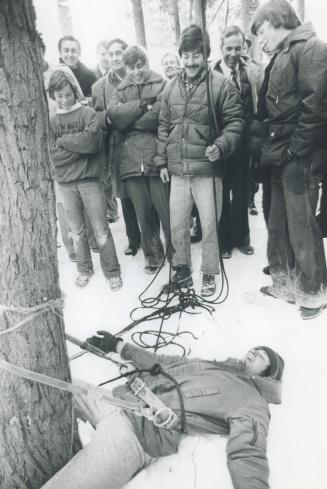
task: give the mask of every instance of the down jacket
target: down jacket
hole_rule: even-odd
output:
[[[156,163],[159,168],[168,166],[169,173],[179,176],[200,176],[223,175],[223,166],[221,162],[210,162],[205,155],[205,150],[212,142],[217,145],[221,152],[221,158],[226,158],[234,152],[240,142],[244,123],[242,117],[243,113],[241,100],[237,91],[222,74],[210,71],[211,86],[214,106],[218,123],[218,134],[214,141],[211,141],[210,132],[206,81],[204,72],[195,88],[187,94],[183,69],[167,86],[163,94],[159,121],[157,155]]]
[[[286,149],[289,149],[301,158],[310,156],[314,159],[322,156],[321,148],[326,147],[327,127],[327,45],[317,38],[312,26],[309,22],[300,26],[293,30],[284,41],[271,70],[266,98],[266,107],[268,115],[268,129],[267,136],[264,142],[261,160],[261,165],[278,166],[283,163],[283,155]]]
[[[270,418],[268,402],[280,403],[281,382],[267,378],[249,375],[240,361],[231,358],[224,362],[207,361],[199,359],[189,359],[178,356],[157,355],[140,349],[130,344],[125,344],[120,355],[123,359],[132,361],[140,368],[150,368],[158,362],[165,371],[176,379],[182,391],[185,409],[187,432],[227,435],[227,461],[234,489],[268,489],[269,470],[266,454],[266,441]],[[179,429],[171,429],[157,428],[151,421],[126,412],[133,424],[136,433],[145,451],[154,457],[169,455],[176,452],[182,435]],[[155,376],[148,374],[142,374],[144,381],[162,401],[180,416],[180,404],[175,385],[162,374]],[[136,398],[126,384],[113,389],[114,396],[134,402]]]
[[[154,158],[156,154],[156,144],[158,125],[158,120],[160,109],[160,100],[161,93],[166,83],[162,76],[150,70],[143,84],[137,85],[128,77],[120,84],[109,103],[108,115],[113,126],[120,131],[122,138],[117,147],[116,157],[118,161],[120,177],[123,180],[129,177],[141,175],[143,171],[146,176],[158,175],[158,170],[154,163]],[[152,107],[150,110],[146,110],[142,102],[148,101]]]

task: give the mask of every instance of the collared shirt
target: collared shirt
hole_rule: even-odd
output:
[[[221,70],[223,74],[226,78],[232,82],[233,82],[233,77],[232,72],[233,70],[229,67],[226,64],[222,58],[220,65]],[[236,73],[236,79],[239,86],[240,88],[241,86],[241,81],[239,64],[238,62],[237,64],[234,69],[235,69]]]

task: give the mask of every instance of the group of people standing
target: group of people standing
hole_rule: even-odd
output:
[[[117,219],[117,196],[120,200],[128,239],[126,254],[135,255],[141,246],[145,257],[144,272],[155,274],[166,257],[173,267],[172,286],[193,286],[190,231],[191,215],[196,215],[202,227],[201,295],[212,296],[216,290],[216,277],[220,272],[220,257],[230,258],[235,247],[248,256],[252,254],[248,217],[251,161],[264,169],[264,186],[265,214],[268,230],[268,271],[272,279],[272,286],[260,288],[263,294],[293,302],[300,306],[301,316],[307,320],[321,313],[327,302],[327,277],[322,235],[315,216],[318,199],[319,183],[323,181],[323,168],[326,164],[324,142],[327,123],[326,97],[327,85],[327,50],[309,24],[302,24],[287,0],[278,0],[272,16],[268,0],[258,19],[254,17],[252,29],[270,61],[264,72],[248,55],[249,41],[238,26],[228,26],[221,37],[222,59],[209,65],[210,37],[195,25],[188,26],[181,34],[177,53],[167,53],[162,59],[163,75],[151,70],[146,50],[139,46],[129,46],[121,39],[99,42],[97,49],[99,64],[94,73],[80,62],[81,47],[77,39],[69,36],[60,39],[58,46],[62,62],[71,70],[72,77],[60,68],[53,71],[48,84],[49,95],[56,101],[56,109],[51,118],[51,148],[55,174],[68,224],[72,234],[78,272],[76,284],[84,288],[93,273],[90,249],[99,251],[102,269],[113,290],[118,290],[122,285],[119,265],[109,224]],[[88,101],[87,106],[79,93],[76,82]],[[91,246],[89,236],[93,231],[96,244]],[[160,225],[165,239],[165,248],[160,240]]]

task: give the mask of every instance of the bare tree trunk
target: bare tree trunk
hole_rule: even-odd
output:
[[[180,26],[179,13],[179,9],[178,0],[169,0],[169,15],[171,20],[172,28],[174,33],[175,43],[173,43],[177,46],[180,35]]]
[[[147,47],[145,29],[144,18],[143,11],[142,0],[131,0],[132,2],[133,12],[134,22],[136,34],[136,42],[141,45],[145,48]]]
[[[259,49],[258,42],[256,37],[250,34],[250,28],[251,20],[255,11],[260,5],[260,0],[241,0],[241,25],[243,32],[247,35],[251,37],[252,44],[251,51],[251,55],[254,60],[260,60],[262,55],[261,54],[261,50]]]
[[[305,19],[305,0],[297,0],[297,11],[301,20],[304,21]]]
[[[1,0],[0,7],[1,54],[0,68],[1,86],[0,111],[0,304],[17,308],[35,306],[60,297],[56,251],[55,203],[48,147],[48,114],[41,70],[41,55],[35,25],[35,15],[31,0]],[[0,410],[0,489],[38,489],[69,460],[71,454],[72,434],[72,415],[71,396],[67,393],[26,380],[0,370],[1,399]],[[0,336],[0,358],[16,365],[60,379],[69,380],[70,376],[64,337],[64,326],[58,308],[43,313],[22,329]],[[0,307],[0,331],[6,330],[25,318],[26,314],[8,311],[1,313]]]
[[[193,4],[194,6],[194,23],[199,26],[203,25],[202,24],[201,7],[201,0],[194,0]]]
[[[72,35],[73,33],[72,17],[70,9],[69,0],[57,0],[57,3],[59,15],[59,19],[61,30],[62,37],[63,36],[68,35]]]
[[[224,26],[225,30],[228,24],[230,8],[230,4],[229,0],[226,0],[226,6],[225,15]]]
[[[194,0],[189,0],[189,9],[188,16],[190,25],[191,24],[193,23],[193,12]]]

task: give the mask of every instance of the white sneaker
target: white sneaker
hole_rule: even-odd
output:
[[[122,288],[123,283],[121,277],[122,276],[117,276],[109,278],[109,282],[110,288],[112,291],[117,291]]]

